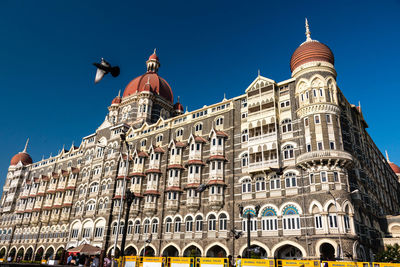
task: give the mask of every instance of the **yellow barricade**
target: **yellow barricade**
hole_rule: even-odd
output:
[[[236,266],[247,267],[259,266],[270,267],[275,267],[274,260],[262,259],[251,259],[241,258],[243,259],[238,259],[236,262]]]
[[[47,264],[47,261],[43,259],[41,260],[41,264]]]
[[[198,262],[198,267],[226,267],[228,264],[228,259],[226,258],[197,258]]]
[[[371,267],[400,267],[400,263],[383,263],[373,262]]]
[[[369,262],[355,262],[337,261],[323,261],[321,265],[323,267],[360,267],[372,267]]]
[[[2,258],[0,258],[0,262],[4,262],[4,259]]]
[[[142,257],[141,259],[141,263],[143,263],[139,266],[144,267],[163,267],[164,264],[165,266],[166,258],[164,257]]]
[[[138,257],[136,256],[124,256],[124,264],[121,266],[128,267],[136,267],[140,265],[138,263],[137,265],[138,259]]]
[[[316,267],[320,267],[320,261],[318,260],[277,260],[277,267]]]
[[[190,257],[168,257],[167,260],[167,266],[170,267],[194,267],[194,258]]]

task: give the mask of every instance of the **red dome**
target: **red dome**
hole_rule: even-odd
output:
[[[183,108],[182,104],[179,102],[178,102],[174,105],[174,109],[179,111],[183,112],[184,109]]]
[[[127,86],[123,94],[123,98],[133,94],[139,93],[143,91],[149,91],[162,97],[173,104],[173,94],[170,85],[162,78],[158,74],[154,72],[149,72],[132,80]]]
[[[400,167],[395,164],[396,163],[389,162],[389,164],[392,169],[396,174],[400,174]]]
[[[11,166],[15,166],[16,165],[21,161],[23,165],[33,164],[32,163],[32,159],[29,154],[28,154],[25,152],[21,152],[12,157],[10,164]]]
[[[334,65],[334,56],[332,52],[328,46],[312,39],[311,41],[307,41],[302,44],[296,49],[291,58],[290,67],[292,72],[298,67],[303,64],[314,61],[323,61],[328,62]]]
[[[122,97],[118,96],[113,99],[111,104],[120,104],[121,102],[121,98]]]
[[[159,61],[159,59],[157,55],[155,54],[157,53],[152,53],[154,54],[150,55],[149,60],[155,60]]]

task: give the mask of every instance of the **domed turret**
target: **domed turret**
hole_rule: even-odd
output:
[[[147,66],[147,73],[144,74],[134,79],[129,83],[125,89],[123,94],[123,98],[145,91],[150,92],[156,95],[158,95],[172,104],[173,102],[173,95],[172,90],[169,84],[162,78],[157,74],[160,65],[157,54],[155,49],[154,52],[149,58],[146,62]]]
[[[386,158],[389,165],[394,172],[397,176],[400,176],[400,167],[394,163],[389,160],[389,157],[387,151],[385,151],[386,155]]]
[[[32,159],[28,153],[26,152],[29,140],[29,138],[28,138],[24,149],[23,151],[13,156],[10,162],[10,166],[14,166],[18,164],[20,162],[24,165],[28,165],[33,163]]]
[[[113,98],[111,105],[118,105],[120,104],[122,100],[120,96],[120,90],[118,94],[114,99]]]
[[[297,68],[307,63],[312,62],[325,62],[331,64],[333,68],[334,62],[334,56],[332,52],[329,47],[322,43],[316,40],[312,40],[307,19],[306,20],[306,41],[304,42],[296,49],[291,58],[290,63],[291,72],[293,73]]]
[[[183,114],[184,110],[184,109],[181,103],[180,104],[180,99],[178,95],[178,99],[177,101],[174,105],[174,109],[175,111],[178,115]]]

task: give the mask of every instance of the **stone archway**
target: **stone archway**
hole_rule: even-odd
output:
[[[23,259],[24,251],[25,253],[24,247],[20,247],[22,248],[19,248],[16,256],[16,260],[20,261],[21,260]]]
[[[183,255],[183,257],[201,257],[202,255],[200,249],[196,246],[192,245],[190,246],[184,250]]]
[[[4,246],[0,251],[0,258],[4,258],[6,254],[6,249]]]
[[[46,251],[44,258],[46,260],[50,259],[54,259],[55,255],[54,254],[54,249],[53,247],[49,247]]]
[[[137,251],[135,247],[131,246],[128,246],[125,250],[124,254],[127,256],[135,256],[137,255]]]
[[[25,261],[30,261],[32,259],[33,251],[32,247],[29,247],[26,252],[24,258]]]
[[[43,247],[40,247],[36,252],[34,260],[37,261],[41,261],[42,257],[43,257],[44,251]]]
[[[155,252],[153,248],[154,247],[148,246],[147,246],[143,248],[140,253],[140,256],[153,257],[155,256]]]
[[[170,245],[164,249],[162,253],[162,256],[165,257],[177,257],[179,256],[179,252],[177,248],[175,246],[171,245]]]
[[[250,258],[256,259],[260,259],[267,258],[268,256],[268,254],[266,250],[260,246],[258,245],[251,245],[250,248]],[[247,247],[243,250],[242,255],[242,257],[245,258],[249,257],[247,256],[247,251],[248,251]]]
[[[222,247],[218,245],[215,245],[213,246],[207,250],[206,257],[227,257],[227,253],[225,249]]]
[[[55,254],[55,260],[60,260],[62,263],[62,261],[64,257],[63,258],[64,254],[64,250],[65,251],[63,247],[62,247],[58,248],[58,249]]]
[[[292,245],[286,244],[288,245],[283,245],[283,246],[276,250],[275,255],[276,258],[281,259],[287,259],[298,260],[302,258],[303,258],[303,254],[300,249]]]
[[[319,249],[320,255],[322,260],[330,261],[335,259],[335,248],[329,243],[322,243]]]
[[[16,254],[16,250],[17,249],[13,248],[9,251],[8,256],[11,257],[13,260]]]

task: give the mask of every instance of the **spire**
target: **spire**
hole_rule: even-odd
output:
[[[23,153],[26,153],[27,152],[27,148],[29,143],[29,139],[28,137],[24,148]]]
[[[359,110],[360,114],[362,110],[361,108],[361,104],[359,100]]]
[[[260,76],[260,69],[258,69],[258,76]]]
[[[385,150],[386,158],[388,163],[390,163],[390,162],[387,150]]]
[[[156,55],[156,48],[154,48],[154,50],[153,54]]]
[[[180,100],[180,96],[177,97],[177,101],[179,104]]]
[[[306,17],[305,19],[305,23],[306,33],[305,31],[306,37],[306,42],[308,41],[312,41],[311,37],[311,33],[309,27],[308,21]]]
[[[121,89],[120,89],[118,93],[118,97],[120,97]]]

